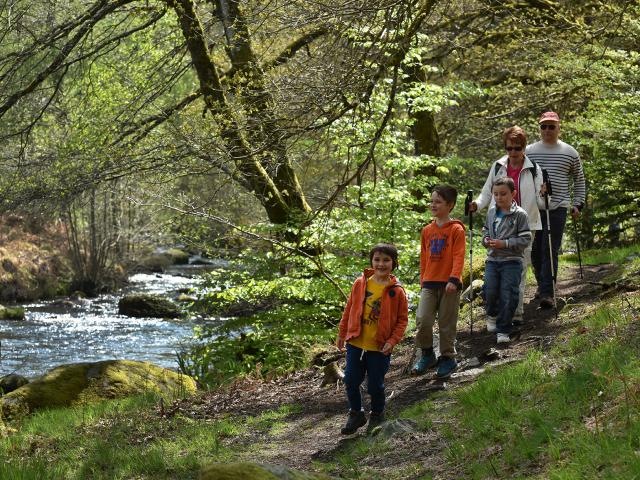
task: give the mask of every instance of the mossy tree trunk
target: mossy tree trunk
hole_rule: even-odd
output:
[[[247,27],[237,1],[217,0],[215,12],[224,27],[227,43],[227,52],[237,79],[228,86],[241,105],[242,111],[238,112],[238,106],[229,101],[227,92],[221,83],[218,67],[211,57],[203,28],[192,0],[169,0],[168,4],[175,10],[197,74],[207,111],[211,114],[208,119],[219,126],[226,152],[239,172],[241,183],[249,188],[264,207],[271,223],[283,225],[295,225],[300,223],[311,211],[286,151],[286,147],[274,110],[274,102],[266,87],[265,75],[253,52]],[[246,123],[244,127],[240,125],[240,112]]]

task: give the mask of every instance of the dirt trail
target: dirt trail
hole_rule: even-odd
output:
[[[253,416],[289,404],[296,405],[297,413],[287,417],[285,427],[268,434],[257,429],[229,441],[246,445],[256,445],[260,448],[238,449],[251,451],[244,460],[282,465],[313,471],[313,460],[331,460],[343,447],[365,432],[349,437],[340,436],[339,430],[345,419],[347,406],[343,385],[321,387],[322,374],[320,369],[307,369],[270,381],[245,379],[227,390],[213,392],[198,398],[197,403],[186,401],[174,406],[183,414],[198,418],[216,418],[225,414]],[[534,288],[529,288],[525,297],[525,323],[513,336],[514,340],[505,348],[496,348],[495,334],[487,334],[480,308],[475,309],[477,321],[471,336],[467,319],[462,319],[457,339],[459,370],[446,382],[436,381],[431,373],[417,378],[406,373],[412,359],[413,337],[408,335],[395,351],[391,368],[386,378],[388,418],[392,418],[405,408],[430,396],[435,391],[444,389],[449,390],[474,380],[487,365],[515,361],[522,358],[533,348],[548,348],[559,333],[575,326],[569,317],[556,322],[553,310],[539,310],[533,297]],[[437,471],[443,445],[434,432],[420,432],[405,438],[394,437],[390,440],[397,445],[397,457],[392,461],[373,458],[367,459],[381,473],[387,468],[395,468],[422,459],[428,463],[431,471]],[[558,295],[562,303],[576,304],[593,302],[601,292],[601,287],[588,282],[597,282],[613,270],[611,265],[584,266],[585,280],[581,280],[576,267],[564,267],[558,286]],[[464,363],[475,356],[480,362],[480,366],[468,367]],[[492,348],[498,351],[500,357],[490,359],[484,354]],[[344,357],[339,361],[344,368]],[[364,395],[365,405],[369,398]]]

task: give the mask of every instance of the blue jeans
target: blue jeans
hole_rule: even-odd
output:
[[[541,296],[548,297],[553,296],[553,281],[557,280],[558,264],[558,255],[561,244],[567,216],[567,208],[560,207],[554,210],[549,210],[549,222],[551,226],[551,246],[554,272],[555,276],[551,274],[551,261],[549,255],[549,247],[546,211],[540,211],[542,222],[542,230],[536,231],[531,254],[532,262],[533,267],[538,286],[538,290]]]
[[[521,278],[523,266],[521,261],[515,260],[511,260],[502,262],[492,261],[487,261],[485,265],[484,284],[483,288],[486,303],[485,307],[487,315],[496,317],[496,331],[499,333],[510,333],[512,329],[512,320],[518,304]]]
[[[360,411],[362,408],[362,401],[360,391],[360,386],[364,380],[365,372],[368,380],[368,392],[371,397],[371,412],[382,413],[385,405],[385,391],[384,378],[390,366],[390,355],[386,355],[380,352],[372,351],[365,351],[348,343],[346,344],[346,367],[344,380],[350,411]]]

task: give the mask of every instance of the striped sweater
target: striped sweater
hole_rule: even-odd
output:
[[[552,188],[552,194],[550,198],[550,209],[553,210],[560,207],[568,208],[573,205],[580,209],[584,206],[586,195],[585,178],[582,163],[576,149],[559,140],[555,145],[548,145],[541,141],[527,146],[526,151],[527,156],[538,164],[544,170],[548,172]],[[573,201],[570,192],[571,183],[573,188]]]

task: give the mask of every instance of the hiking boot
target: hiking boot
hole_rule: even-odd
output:
[[[486,318],[486,322],[487,332],[492,333],[496,331],[496,317],[488,316]]]
[[[498,333],[497,336],[497,344],[506,344],[510,343],[510,338],[509,334],[505,333]]]
[[[379,413],[371,411],[367,427],[367,433],[372,433],[374,429],[382,424],[385,420],[384,412]]]
[[[419,375],[424,374],[427,370],[436,366],[437,364],[437,358],[433,352],[429,355],[421,355],[420,359],[417,361],[412,370],[411,373],[415,375]]]
[[[457,363],[454,358],[444,357],[440,357],[438,364],[438,368],[436,372],[436,378],[445,379],[449,377],[457,368]]]
[[[367,423],[367,419],[363,411],[353,412],[355,411],[350,411],[345,426],[341,430],[341,434],[346,435],[350,435],[356,432],[359,428],[363,426]]]
[[[539,304],[540,308],[545,309],[549,309],[554,307],[554,305],[553,298],[549,296],[541,296]]]

